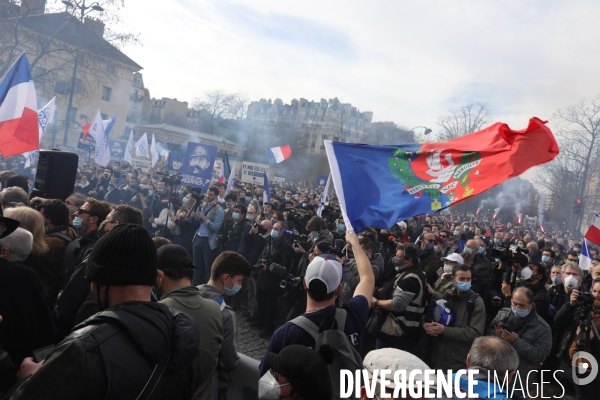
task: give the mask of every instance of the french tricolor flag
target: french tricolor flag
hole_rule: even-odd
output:
[[[281,162],[291,157],[292,151],[289,145],[284,146],[276,147],[267,149],[266,150],[270,164],[276,164]]]
[[[117,116],[117,112],[115,112],[115,113],[111,118],[107,120],[103,120],[103,127],[105,132],[105,136],[108,137],[116,121]],[[87,123],[89,124],[83,125],[81,127],[82,131],[84,134],[83,140],[86,140],[91,124],[92,123]]]
[[[595,220],[588,230],[585,235],[585,239],[586,239],[597,245],[600,245],[600,212],[596,213]]]
[[[29,65],[24,52],[15,62],[0,81],[0,151],[3,157],[7,157],[39,149],[39,136],[37,102],[36,93]]]

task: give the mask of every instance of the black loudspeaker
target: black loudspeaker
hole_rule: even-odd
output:
[[[35,179],[34,188],[30,197],[40,197],[44,198],[65,200],[73,192],[76,178],[79,157],[76,153],[57,150],[40,150],[38,164]]]

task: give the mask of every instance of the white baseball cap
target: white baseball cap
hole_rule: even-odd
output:
[[[449,255],[449,256],[440,258],[442,261],[446,261],[456,262],[460,264],[464,264],[464,261],[461,255],[457,253],[453,253]]]
[[[312,262],[308,265],[305,276],[305,281],[307,288],[309,287],[311,282],[315,279],[319,280],[325,284],[328,293],[334,292],[338,287],[342,280],[342,265],[332,254],[324,254],[314,258]]]

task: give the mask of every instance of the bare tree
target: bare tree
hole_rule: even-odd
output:
[[[580,230],[585,215],[572,215],[574,200],[578,198],[584,200],[584,210],[594,209],[600,201],[600,189],[599,185],[600,173],[598,166],[600,162],[600,94],[594,99],[589,100],[584,99],[578,103],[559,110],[552,115],[558,126],[556,133],[561,152],[553,162],[545,165],[540,169],[537,179],[540,184],[548,189],[553,206],[564,212],[563,218],[571,223],[576,232]]]
[[[440,127],[438,134],[438,141],[444,141],[454,139],[463,135],[481,130],[483,127],[491,122],[492,117],[487,103],[476,103],[460,107],[450,111],[450,114],[439,117],[437,122]]]
[[[240,92],[231,95],[230,103],[228,109],[227,113],[229,118],[234,119],[240,120],[245,119],[247,113],[247,109],[250,102],[248,95],[244,92]]]

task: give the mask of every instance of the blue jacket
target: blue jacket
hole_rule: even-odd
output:
[[[207,218],[206,222],[204,222],[197,218],[195,219],[190,219],[190,223],[193,227],[196,233],[199,228],[202,223],[206,223],[209,232],[208,241],[209,239],[209,245],[212,250],[216,249],[218,247],[217,238],[225,217],[224,211],[218,204],[212,208],[206,216]],[[196,235],[195,233],[194,242],[196,239]]]

